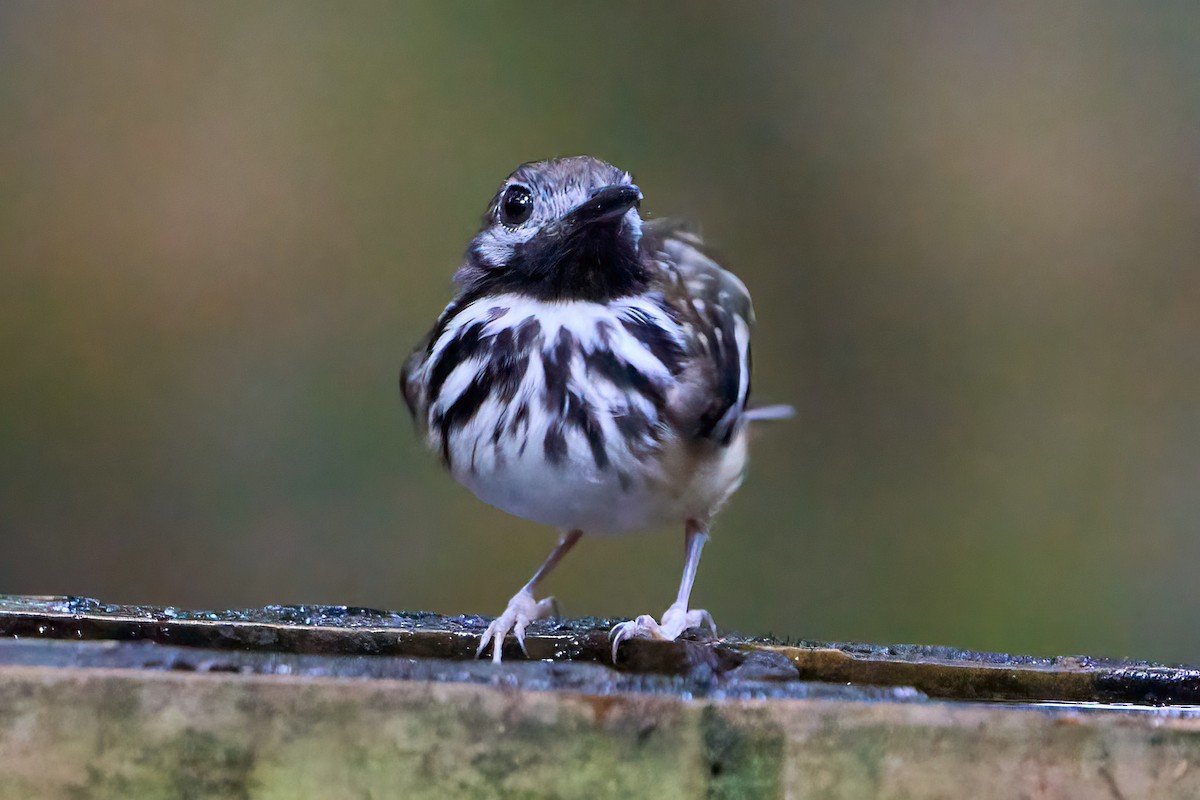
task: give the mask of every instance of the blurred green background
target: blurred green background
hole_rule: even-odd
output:
[[[416,441],[395,384],[399,365],[450,296],[450,277],[495,187],[519,161],[589,152],[636,173],[648,214],[692,216],[757,297],[756,391],[760,401],[795,403],[799,416],[758,436],[749,481],[717,522],[693,598],[728,629],[825,639],[936,643],[983,649],[1200,661],[1200,269],[1200,8],[1193,4],[1029,3],[642,4],[4,3],[0,21],[0,592],[91,594],[110,601],[217,607],[306,602],[496,614],[549,550],[554,534],[487,508],[454,483]],[[570,614],[661,613],[674,594],[681,566],[681,534],[586,540],[546,583]]]

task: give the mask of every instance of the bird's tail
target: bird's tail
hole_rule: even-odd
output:
[[[794,416],[796,412],[794,407],[786,404],[778,404],[774,405],[757,407],[747,409],[745,413],[745,419],[752,422],[763,421],[770,421],[788,419]]]

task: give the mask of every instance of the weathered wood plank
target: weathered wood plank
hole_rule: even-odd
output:
[[[542,624],[530,636],[532,662],[513,657],[501,667],[469,658],[484,620],[323,608],[271,608],[251,611],[199,612],[113,606],[65,598],[0,598],[0,739],[0,798],[403,798],[446,797],[991,798],[1200,797],[1200,711],[1178,701],[1196,697],[1195,670],[1083,659],[1039,659],[916,647],[802,646],[743,640],[629,643],[616,670],[607,664],[605,626],[594,620]],[[1138,706],[1112,702],[1113,697],[1142,699]]]

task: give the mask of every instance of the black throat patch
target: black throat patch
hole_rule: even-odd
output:
[[[626,222],[618,218],[610,222],[595,223],[565,234],[543,232],[516,248],[510,260],[501,268],[487,265],[473,247],[468,255],[481,277],[479,286],[488,292],[514,292],[545,301],[574,300],[601,302],[638,293],[647,287],[649,273],[642,261],[637,243]]]

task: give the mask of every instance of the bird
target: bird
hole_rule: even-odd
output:
[[[642,193],[629,173],[588,155],[522,163],[498,188],[453,280],[457,292],[401,369],[400,388],[420,434],[457,481],[486,503],[515,516],[559,529],[558,545],[481,635],[476,658],[492,646],[492,661],[500,663],[503,640],[511,632],[524,652],[526,626],[557,611],[553,598],[536,599],[536,587],[584,535],[614,534],[670,524],[684,527],[684,568],[676,599],[658,619],[646,613],[614,626],[609,633],[614,664],[622,642],[635,637],[674,640],[688,628],[707,627],[715,637],[717,628],[709,611],[690,607],[691,592],[712,519],[741,483],[746,468],[748,422],[789,415],[789,407],[750,408],[750,333],[754,318],[749,291],[739,278],[718,264],[691,225],[669,218],[642,219]]]

